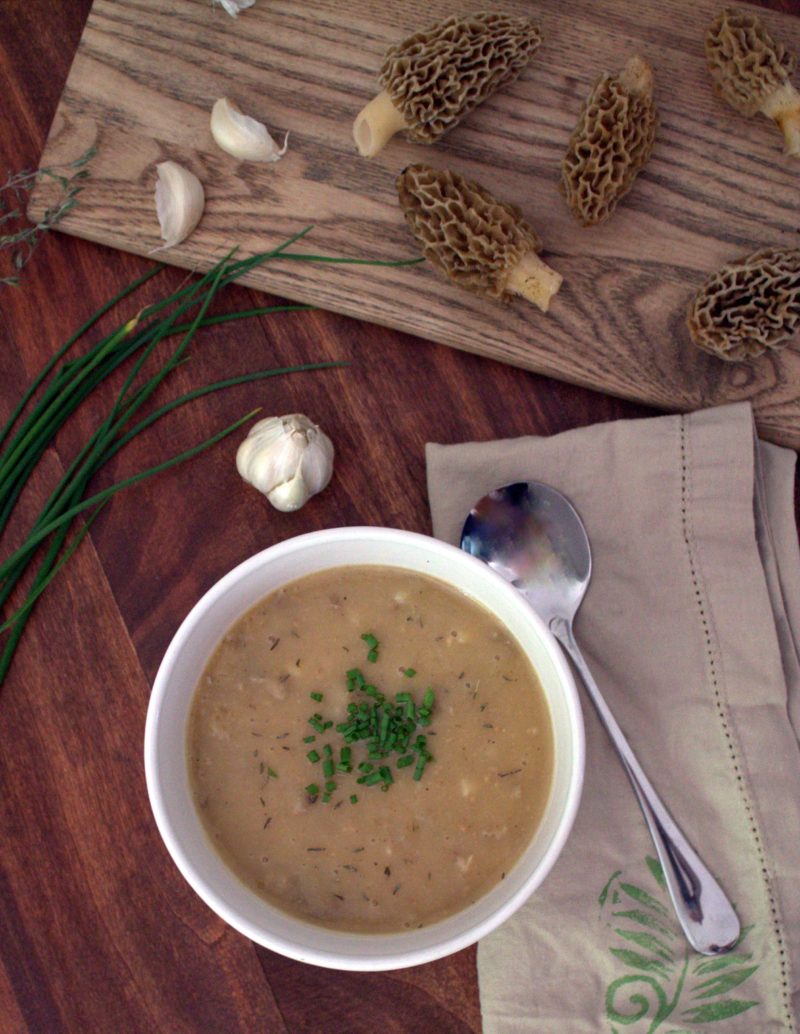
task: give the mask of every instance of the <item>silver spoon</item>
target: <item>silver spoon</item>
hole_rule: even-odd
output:
[[[512,583],[549,627],[574,664],[631,781],[655,845],[677,917],[691,946],[699,952],[711,956],[730,951],[740,936],[740,923],[727,897],[671,817],[649,781],[593,679],[574,638],[572,623],[586,591],[591,577],[591,554],[588,536],[578,514],[565,495],[538,481],[508,485],[481,498],[470,512],[462,530],[461,548],[481,559]]]

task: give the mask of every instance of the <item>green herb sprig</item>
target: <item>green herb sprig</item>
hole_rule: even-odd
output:
[[[89,172],[86,167],[97,151],[92,147],[76,160],[63,167],[65,174],[56,170],[61,167],[26,170],[16,173],[9,172],[6,182],[0,188],[0,228],[4,231],[0,236],[0,253],[9,252],[13,274],[0,278],[0,285],[19,286],[22,271],[32,255],[43,234],[57,225],[75,205]],[[61,192],[55,203],[48,208],[37,223],[24,225],[21,229],[5,232],[13,225],[25,219],[24,209],[30,192],[40,179],[51,179],[59,184]]]
[[[75,358],[66,357],[104,315],[129,297],[164,266],[158,265],[121,291],[81,326],[41,369],[0,432],[0,535],[7,525],[29,477],[60,429],[88,396],[122,365],[132,360],[127,377],[102,421],[77,453],[29,529],[21,546],[0,564],[0,609],[5,605],[40,548],[45,551],[23,604],[0,625],[0,633],[8,633],[0,655],[0,685],[5,677],[34,604],[81,543],[103,506],[118,492],[200,454],[239,428],[255,414],[254,410],[197,445],[91,495],[89,487],[94,475],[137,435],[170,412],[195,399],[235,385],[284,374],[344,366],[334,361],[260,370],[199,387],[142,415],[141,411],[172,371],[182,364],[198,330],[234,319],[309,309],[306,305],[266,306],[219,316],[208,316],[209,307],[220,290],[259,265],[274,260],[345,262],[354,261],[289,252],[289,248],[311,231],[310,225],[270,251],[237,261],[230,253],[200,278],[146,308]],[[181,339],[169,358],[151,376],[143,376],[147,362],[161,341],[177,336]],[[87,519],[67,543],[72,523],[82,515]],[[395,265],[411,264],[401,259]]]

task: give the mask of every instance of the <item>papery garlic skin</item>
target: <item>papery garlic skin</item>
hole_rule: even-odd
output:
[[[195,228],[203,213],[205,202],[204,190],[200,181],[192,172],[173,161],[167,161],[156,164],[158,178],[155,189],[155,204],[162,237],[165,241],[164,248],[172,247],[185,239]]]
[[[220,148],[238,159],[263,162],[276,162],[285,154],[288,144],[288,132],[280,150],[264,124],[249,116],[245,115],[235,103],[227,98],[221,98],[213,105],[210,123],[212,136]]]
[[[316,425],[302,414],[291,414],[286,416],[266,418],[256,423],[238,449],[236,459],[237,468],[242,478],[263,493],[275,508],[284,512],[290,512],[301,508],[309,498],[323,490],[330,481],[333,471],[334,447],[329,437]]]
[[[218,2],[229,15],[235,18],[241,11],[253,6],[256,0],[214,0],[214,2]]]

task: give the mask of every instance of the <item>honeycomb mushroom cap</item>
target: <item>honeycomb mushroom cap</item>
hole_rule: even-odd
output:
[[[509,301],[512,295],[508,288],[508,274],[526,254],[539,252],[541,245],[539,239],[516,206],[497,201],[490,192],[477,183],[448,170],[437,170],[423,164],[415,164],[406,168],[397,180],[399,200],[409,227],[426,257],[452,280],[476,294],[498,300]]]
[[[541,41],[539,30],[528,20],[495,13],[478,13],[467,17],[452,17],[410,37],[387,51],[379,76],[380,84],[404,118],[409,134],[416,142],[432,143],[500,87],[516,78],[536,51]]]
[[[693,341],[702,349],[727,360],[734,361],[757,357],[769,349],[778,349],[788,344],[800,331],[800,249],[764,249],[724,266],[704,282],[689,308],[688,325]]]
[[[653,97],[653,76],[651,66],[636,56],[616,75],[605,74],[599,78],[581,111],[562,163],[561,190],[576,217],[583,226],[595,225],[608,218],[621,198],[630,190],[636,177],[650,157],[658,124],[658,117]]]
[[[772,38],[757,15],[751,12],[726,8],[715,19],[707,31],[705,42],[706,57],[716,92],[743,115],[751,117],[761,110],[763,102],[787,83],[795,67],[795,59],[783,46]]]

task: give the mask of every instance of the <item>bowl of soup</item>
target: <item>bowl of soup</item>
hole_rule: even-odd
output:
[[[212,910],[252,941],[302,962],[349,970],[389,970],[431,961],[474,943],[510,917],[543,882],[568,837],[580,799],[584,764],[584,732],[575,681],[555,639],[515,589],[481,561],[431,537],[392,529],[355,527],[309,533],[277,544],[243,562],[214,585],[193,608],[171,641],[155,679],[145,731],[145,768],[150,802],[160,834],[179,871]]]

